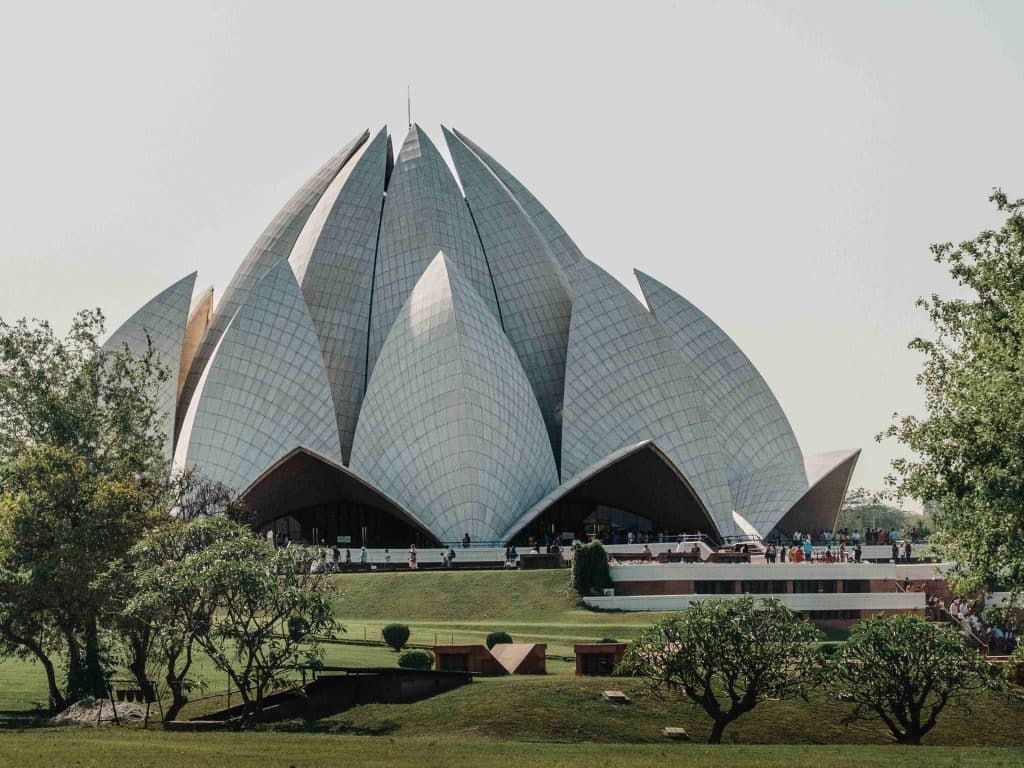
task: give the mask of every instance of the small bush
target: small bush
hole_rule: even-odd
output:
[[[608,636],[604,636],[597,642],[604,644],[609,644],[618,642],[616,638]]]
[[[512,638],[506,631],[495,631],[488,634],[485,642],[488,649],[492,649],[497,644],[506,644],[514,642]]]
[[[428,651],[419,649],[410,649],[402,652],[398,658],[398,666],[409,669],[428,670],[432,668],[434,663],[434,657],[432,653]]]
[[[396,652],[401,650],[409,640],[410,634],[410,630],[407,625],[394,623],[385,626],[382,630],[382,635],[384,642]]]

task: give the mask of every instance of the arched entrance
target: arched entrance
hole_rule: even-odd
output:
[[[297,448],[278,461],[254,482],[241,496],[253,514],[255,528],[263,531],[272,530],[275,536],[310,544],[346,543],[353,546],[384,547],[407,547],[411,542],[421,546],[436,546],[436,539],[414,515],[346,468],[304,448]]]
[[[506,538],[521,544],[531,538],[542,542],[564,533],[570,533],[582,540],[584,535],[617,530],[646,530],[656,534],[703,533],[716,540],[720,539],[717,528],[691,486],[664,453],[649,440],[612,454],[559,487],[528,512]]]

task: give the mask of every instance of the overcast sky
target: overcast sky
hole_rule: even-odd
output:
[[[895,411],[917,413],[922,400],[913,380],[921,362],[905,343],[928,328],[914,298],[953,287],[927,251],[930,242],[967,238],[998,221],[986,199],[994,185],[1024,196],[1024,2],[944,3],[789,2],[487,3],[134,2],[6,3],[0,28],[0,317],[40,316],[62,329],[81,306],[101,306],[113,328],[150,297],[194,269],[220,292],[265,224],[310,172],[359,131],[388,123],[399,146],[405,133],[406,83],[413,87],[413,117],[442,146],[439,123],[460,128],[518,176],[556,216],[588,256],[637,291],[631,270],[638,267],[675,289],[711,316],[748,354],[778,396],[806,453],[862,446],[855,484],[879,489],[898,446],[873,441]]]

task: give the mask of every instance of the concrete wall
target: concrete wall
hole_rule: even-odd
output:
[[[798,612],[851,610],[877,612],[882,611],[923,611],[925,607],[925,594],[921,592],[904,593],[900,592],[868,593],[826,593],[757,595],[753,597],[775,597],[786,607]],[[676,611],[685,610],[695,602],[707,599],[735,599],[743,595],[712,595],[678,594],[674,595],[649,595],[602,597],[585,597],[584,601],[590,607],[603,610],[642,611]]]

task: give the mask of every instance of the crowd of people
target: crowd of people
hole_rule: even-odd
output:
[[[990,624],[977,613],[968,602],[960,598],[954,598],[947,605],[942,597],[933,597],[928,600],[929,608],[940,616],[944,614],[954,621],[961,629],[966,638],[973,639],[984,647],[990,653],[1010,655],[1018,646],[1018,637],[1009,623],[1004,625]]]
[[[341,549],[340,545],[322,547],[322,556],[313,559],[309,569],[314,573],[327,573],[344,572],[358,566],[362,569],[368,566],[370,570],[392,570],[394,562],[390,548],[385,548],[379,562],[374,562],[366,546],[361,546],[354,558],[351,546]],[[441,551],[441,566],[446,569],[451,568],[456,558],[456,551],[453,545]],[[415,544],[411,544],[407,552],[407,565],[410,570],[419,570],[419,554]]]
[[[794,545],[799,545],[806,539],[824,546],[837,546],[843,544],[850,546],[860,544],[869,546],[894,544],[905,538],[898,529],[869,528],[862,532],[845,528],[834,531],[829,530],[813,531],[794,531],[791,536]]]

